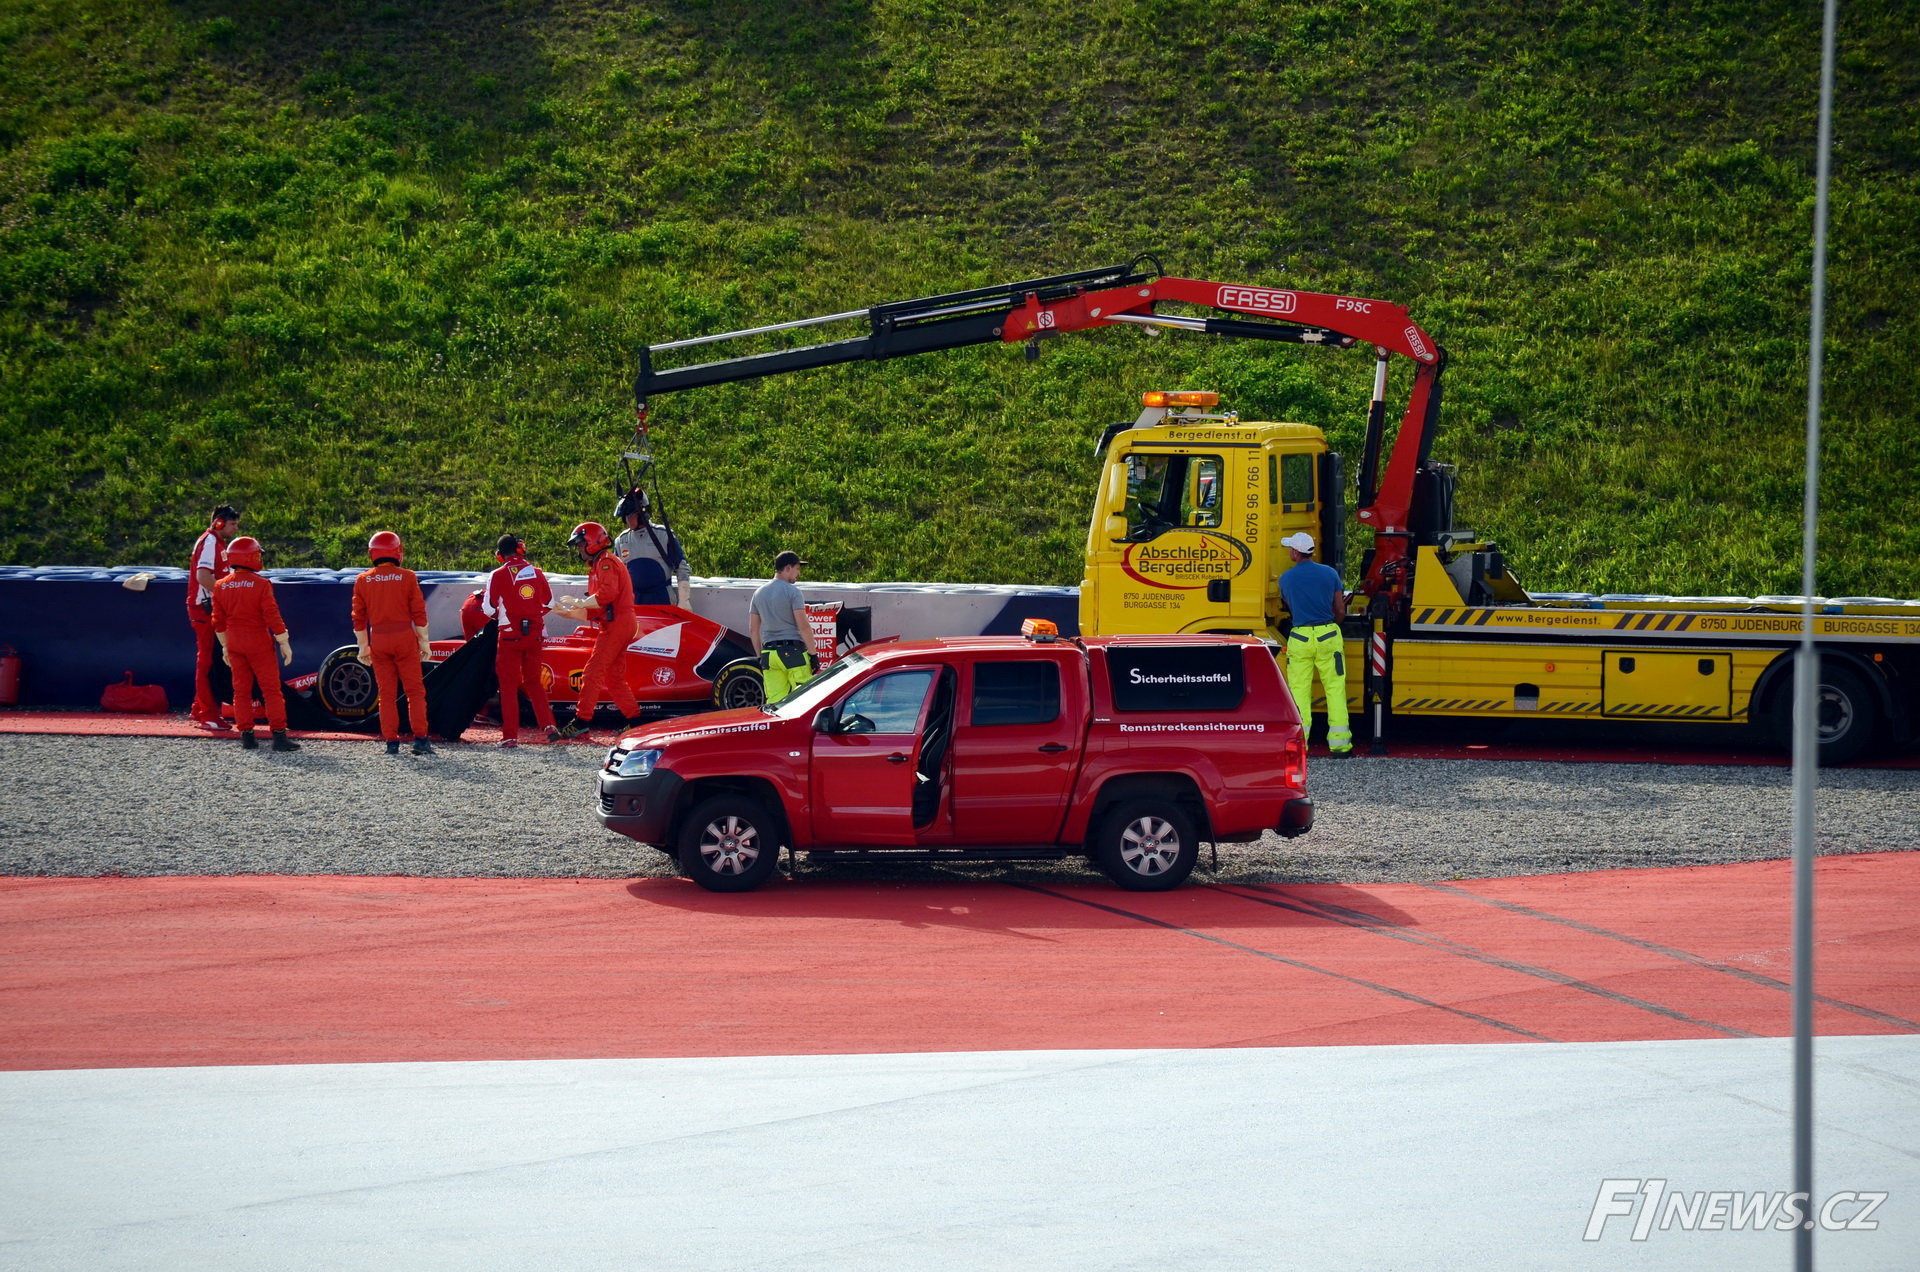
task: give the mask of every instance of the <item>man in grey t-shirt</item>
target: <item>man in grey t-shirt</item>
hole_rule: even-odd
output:
[[[769,703],[780,700],[811,678],[815,665],[804,598],[796,583],[801,569],[806,563],[794,551],[781,551],[774,560],[774,577],[756,590],[749,604],[749,634],[761,662],[766,698]]]

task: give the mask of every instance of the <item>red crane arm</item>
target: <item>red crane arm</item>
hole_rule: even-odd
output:
[[[1375,595],[1404,589],[1404,573],[1394,565],[1411,554],[1412,538],[1409,526],[1417,470],[1428,460],[1438,420],[1444,351],[1410,316],[1405,307],[1383,300],[1172,277],[1161,278],[1049,300],[1030,294],[1006,316],[1001,339],[1010,344],[1068,331],[1125,323],[1155,323],[1216,334],[1281,338],[1346,347],[1363,340],[1381,351],[1361,473],[1358,519],[1376,532],[1376,548],[1362,589]],[[1414,382],[1383,480],[1376,482],[1384,416],[1385,358],[1397,352],[1415,363]],[[1276,322],[1184,318],[1156,313],[1159,302],[1177,302]]]
[[[1445,352],[1399,305],[1375,299],[1136,273],[1132,263],[1010,283],[642,348],[634,390],[643,426],[649,395],[863,360],[879,360],[978,344],[1036,342],[1043,337],[1112,325],[1141,324],[1233,337],[1346,347],[1365,340],[1379,351],[1359,482],[1358,519],[1376,532],[1375,552],[1363,586],[1372,595],[1405,593],[1409,573],[1395,566],[1411,554],[1413,539],[1409,526],[1417,471],[1427,461],[1437,426]],[[866,322],[866,335],[664,369],[654,367],[654,355],[845,322]],[[1383,479],[1377,482],[1383,433],[1387,358],[1396,352],[1414,362],[1414,383]],[[1213,315],[1159,314],[1162,303],[1203,307]]]

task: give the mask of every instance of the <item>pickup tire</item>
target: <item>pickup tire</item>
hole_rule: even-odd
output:
[[[1198,836],[1193,818],[1178,804],[1165,798],[1147,797],[1120,801],[1109,810],[1094,838],[1094,861],[1118,887],[1131,891],[1162,891],[1174,889],[1187,879],[1198,859]]]
[[[732,893],[750,891],[765,881],[776,869],[780,837],[778,820],[758,802],[743,795],[729,793],[714,796],[693,807],[681,824],[674,851],[687,878],[709,891]]]

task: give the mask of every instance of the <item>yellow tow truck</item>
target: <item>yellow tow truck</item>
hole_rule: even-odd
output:
[[[1416,500],[1411,552],[1390,576],[1411,579],[1403,600],[1381,583],[1370,561],[1344,624],[1350,710],[1374,707],[1377,737],[1381,715],[1757,723],[1784,737],[1790,711],[1791,657],[1802,623],[1798,597],[1690,597],[1527,593],[1495,545],[1448,528],[1452,477],[1443,470],[1423,483],[1443,504],[1429,511]],[[1213,411],[1215,394],[1156,392],[1133,426],[1109,435],[1100,499],[1089,531],[1079,607],[1082,633],[1248,631],[1279,637],[1287,622],[1276,581],[1290,561],[1279,540],[1300,529],[1315,535],[1319,557],[1340,568],[1346,512],[1338,459],[1319,429],[1300,424],[1247,422]],[[1821,754],[1828,764],[1857,758],[1875,744],[1911,740],[1920,663],[1920,602],[1846,597],[1817,602],[1813,629],[1821,650]]]
[[[1371,534],[1344,625],[1350,706],[1370,711],[1377,744],[1386,715],[1753,723],[1784,739],[1790,721],[1793,650],[1800,636],[1801,598],[1529,594],[1495,545],[1453,527],[1455,470],[1432,459],[1448,355],[1399,305],[1374,299],[1144,274],[1133,263],[646,347],[635,389],[643,429],[650,394],[785,372],[985,343],[1026,343],[1031,357],[1043,338],[1094,327],[1136,325],[1344,349],[1364,342],[1375,349],[1373,388],[1353,516]],[[1314,534],[1317,557],[1346,574],[1347,488],[1344,459],[1311,424],[1241,421],[1209,391],[1150,391],[1136,420],[1111,426],[1098,442],[1105,459],[1088,535],[1079,609],[1081,634],[1224,632],[1282,638],[1288,625],[1276,581],[1290,561],[1279,540],[1298,529]],[[1821,761],[1843,764],[1878,746],[1911,742],[1920,719],[1920,601],[1818,597],[1813,623],[1820,656],[1819,725]],[[657,353],[843,321],[866,321],[870,331],[860,337],[662,370],[652,366]],[[1396,354],[1413,362],[1413,386],[1390,453],[1383,457],[1389,359]],[[1171,302],[1203,313],[1161,313]]]

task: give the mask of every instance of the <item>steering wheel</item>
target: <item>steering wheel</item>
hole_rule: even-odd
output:
[[[844,734],[861,733],[874,733],[878,728],[871,719],[856,713],[847,716],[842,719],[839,731]]]

